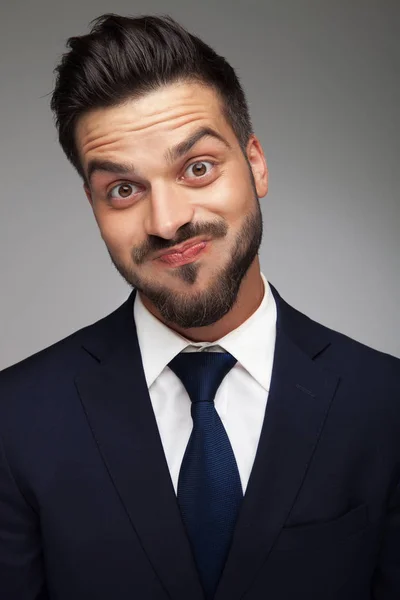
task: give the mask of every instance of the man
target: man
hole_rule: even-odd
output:
[[[63,150],[82,178],[85,192],[114,265],[134,289],[127,301],[111,315],[2,372],[0,376],[0,596],[6,600],[168,600],[290,600],[399,600],[400,590],[400,362],[319,324],[290,307],[260,272],[258,253],[263,232],[259,199],[267,194],[267,168],[262,148],[252,129],[245,98],[233,69],[209,47],[167,17],[126,18],[106,14],[97,19],[89,35],[72,38],[59,66],[52,104]]]

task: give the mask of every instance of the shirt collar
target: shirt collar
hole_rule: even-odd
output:
[[[141,300],[139,292],[136,295],[134,305],[134,316],[147,386],[150,387],[172,359],[190,345],[200,349],[212,346],[220,346],[226,351],[233,355],[241,365],[268,392],[271,377],[276,333],[276,305],[269,284],[265,277],[261,274],[264,284],[264,294],[262,302],[258,308],[245,322],[222,338],[214,342],[192,342],[171,329],[150,313]]]

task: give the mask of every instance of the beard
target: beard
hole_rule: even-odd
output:
[[[263,227],[261,208],[257,195],[255,194],[254,211],[245,217],[242,225],[235,238],[234,244],[228,264],[214,275],[210,283],[204,291],[190,294],[186,292],[178,293],[155,281],[149,281],[141,277],[130,267],[122,264],[109,252],[111,260],[117,270],[129,285],[135,288],[149,300],[158,311],[165,322],[186,329],[209,326],[217,322],[231,310],[235,304],[242,281],[258,253],[262,241]],[[167,249],[201,235],[209,236],[213,239],[221,239],[227,235],[228,227],[223,220],[206,223],[187,223],[178,230],[174,240],[168,240],[155,236],[150,236],[147,242],[140,247],[132,250],[132,262],[137,265],[144,263],[147,256],[156,251]],[[194,262],[173,269],[172,274],[190,286],[196,283],[201,264]]]

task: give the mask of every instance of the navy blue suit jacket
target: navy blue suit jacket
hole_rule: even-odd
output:
[[[146,385],[132,312],[135,291],[113,314],[0,373],[0,598],[4,600],[203,600],[203,594],[180,515]],[[277,336],[271,387],[258,450],[216,600],[400,600],[400,361],[322,326],[288,305],[271,285],[278,307]]]

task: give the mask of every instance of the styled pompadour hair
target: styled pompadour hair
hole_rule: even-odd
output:
[[[55,68],[56,80],[51,99],[51,108],[54,114],[60,144],[68,159],[85,181],[85,176],[75,141],[76,124],[79,117],[91,109],[116,106],[131,98],[138,98],[165,85],[181,81],[193,81],[213,88],[220,98],[223,114],[234,132],[243,151],[252,132],[252,126],[245,94],[234,70],[226,60],[200,39],[190,33],[169,16],[142,16],[135,18],[125,17],[113,14],[105,14],[91,22],[92,27],[89,34],[69,38],[66,45],[71,49],[63,55],[60,64]]]

